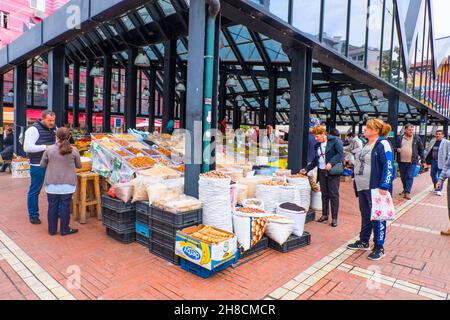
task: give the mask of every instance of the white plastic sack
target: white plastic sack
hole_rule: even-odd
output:
[[[322,195],[320,191],[318,192],[311,191],[311,203],[310,208],[315,211],[322,211]]]
[[[294,229],[295,222],[287,217],[281,216],[268,216],[268,222],[265,233],[269,238],[281,245],[283,245],[288,239],[292,233]]]
[[[114,185],[115,194],[117,198],[121,200],[125,203],[128,203],[131,199],[133,195],[134,191],[134,187],[132,183],[121,183],[123,184],[118,184]]]
[[[133,195],[133,199],[132,201],[133,203],[139,201],[148,201],[148,197],[147,188],[150,185],[158,183],[164,180],[160,177],[149,177],[139,176],[131,181],[131,183],[134,187]]]
[[[239,244],[243,247],[244,251],[248,250],[259,242],[264,234],[267,224],[267,219],[264,214],[248,215],[249,214],[235,212],[233,215],[233,223],[234,233],[236,234]]]
[[[298,202],[293,202],[298,204],[306,210],[308,210],[310,206],[311,196],[311,188],[309,180],[306,178],[288,178],[288,183],[293,184],[296,186],[298,194],[299,199]],[[288,201],[291,202],[293,201]]]
[[[279,200],[280,198],[280,192],[281,188],[279,186],[257,185],[256,188],[256,198],[260,200],[263,200],[265,205],[265,210],[270,214],[274,214],[276,210],[276,208],[280,202]]]
[[[239,179],[238,184],[245,185],[247,186],[247,194],[248,198],[255,198],[256,194],[256,186],[260,183],[271,181],[272,179],[271,177],[263,176],[248,176],[245,178]]]
[[[233,228],[232,221],[231,195],[231,191],[230,187],[231,179],[218,179],[203,177],[199,177],[199,199],[203,204],[203,224],[209,225],[232,233]]]
[[[158,181],[160,182],[149,184],[147,185],[146,189],[148,201],[151,204],[156,201],[168,201],[177,197],[183,195],[184,189],[184,182],[183,178],[179,179],[162,180]]]
[[[282,203],[289,202],[301,205],[300,202],[301,202],[300,195],[296,186],[280,186],[279,196],[279,200],[278,203]]]
[[[306,217],[306,213],[304,210],[300,211],[293,211],[281,208],[279,205],[277,208],[277,215],[281,215],[293,220],[295,222],[293,231],[292,233],[297,236],[301,237],[303,235]]]

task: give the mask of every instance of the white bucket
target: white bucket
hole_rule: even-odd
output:
[[[322,211],[322,193],[320,192],[316,192],[312,191],[311,194],[311,209],[315,211]]]

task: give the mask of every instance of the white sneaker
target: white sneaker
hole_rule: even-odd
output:
[[[442,192],[441,191],[437,191],[436,194],[438,196],[442,196]]]

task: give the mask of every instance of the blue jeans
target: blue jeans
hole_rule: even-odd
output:
[[[69,232],[70,214],[70,209],[72,194],[47,194],[48,200],[48,231],[50,235],[54,235],[57,233],[58,219],[60,219],[60,230],[61,234],[66,234]]]
[[[410,194],[412,189],[414,178],[414,172],[417,165],[412,163],[407,163],[399,162],[398,164],[404,191],[409,194]]]
[[[431,160],[431,168],[430,172],[434,187],[436,189],[436,185],[438,181],[439,177],[442,172],[442,170],[438,168],[438,161],[436,160]],[[439,190],[436,190],[437,191],[442,191],[444,186],[444,183],[446,182],[443,182]]]
[[[36,166],[31,166],[30,169],[31,182],[28,194],[28,212],[30,218],[39,218],[39,195],[43,185],[46,171],[45,168],[40,167]]]
[[[358,192],[359,205],[361,214],[361,223],[360,240],[365,243],[369,243],[372,232],[373,230],[374,236],[374,242],[377,247],[383,247],[385,241],[386,235],[386,221],[371,221],[371,214],[372,207],[371,190],[364,190]]]

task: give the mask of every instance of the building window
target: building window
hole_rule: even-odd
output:
[[[30,8],[32,8],[40,11],[45,12],[46,8],[46,0],[30,0]]]
[[[0,28],[3,28],[8,29],[9,23],[9,13],[1,11],[0,12]]]

